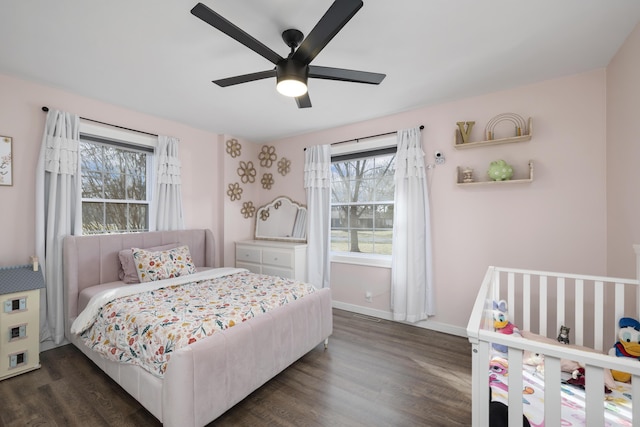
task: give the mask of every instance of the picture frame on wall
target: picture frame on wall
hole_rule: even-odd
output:
[[[0,186],[10,186],[13,184],[12,181],[12,138],[7,136],[0,136]]]

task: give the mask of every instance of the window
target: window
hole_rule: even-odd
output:
[[[82,220],[83,234],[96,234],[149,231],[150,182],[149,173],[151,169],[152,151],[145,147],[140,147],[89,136],[81,135],[80,149],[82,194]]]
[[[362,152],[354,152],[338,155],[332,155],[331,175],[331,248],[333,252],[391,255],[394,211],[394,171],[392,167],[395,159],[396,146],[394,137],[393,146]]]

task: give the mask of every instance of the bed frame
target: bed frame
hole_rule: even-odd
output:
[[[492,343],[508,346],[509,380],[509,425],[522,425],[523,401],[523,379],[522,375],[523,351],[527,350],[545,355],[544,374],[545,426],[560,426],[561,400],[560,388],[561,384],[560,358],[584,363],[586,376],[586,426],[604,426],[604,367],[632,373],[633,425],[640,425],[640,363],[630,358],[621,358],[605,355],[616,341],[619,318],[625,316],[637,318],[640,306],[639,280],[567,274],[494,267],[489,267],[477,296],[466,332],[472,345],[472,426],[489,426],[489,397],[488,377]],[[494,332],[492,316],[493,301],[507,300],[510,320],[521,330],[527,330],[556,340],[561,325],[571,326],[571,344],[588,347],[599,352],[586,351],[567,346],[544,343]]]
[[[214,237],[209,229],[128,234],[85,236],[69,236],[64,239],[65,325],[66,337],[99,367],[112,378],[166,426],[202,426],[212,421],[322,342],[332,333],[331,293],[329,289],[321,289],[313,294],[211,336],[179,350],[172,355],[163,378],[159,378],[134,365],[112,362],[91,351],[69,330],[73,321],[78,315],[78,297],[80,292],[87,287],[118,281],[118,251],[133,247],[147,248],[176,242],[188,245],[196,267],[214,267]]]

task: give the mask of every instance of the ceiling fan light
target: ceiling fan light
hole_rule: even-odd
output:
[[[285,60],[276,66],[277,91],[283,95],[290,97],[298,97],[307,93],[307,86],[308,68],[290,60]]]
[[[292,97],[298,97],[304,95],[307,91],[307,86],[304,82],[294,79],[284,79],[277,82],[277,91],[281,94],[285,96]]]

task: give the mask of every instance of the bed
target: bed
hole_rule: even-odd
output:
[[[208,336],[189,341],[189,345],[174,350],[159,373],[134,363],[122,363],[108,358],[92,350],[79,331],[77,319],[85,319],[86,309],[94,305],[91,298],[98,299],[125,287],[130,294],[132,287],[151,284],[127,285],[122,281],[121,252],[136,248],[161,248],[179,245],[188,247],[191,259],[198,271],[193,277],[201,278],[219,271],[213,268],[215,264],[213,234],[209,229],[89,236],[67,236],[64,240],[65,323],[66,337],[72,343],[166,426],[201,426],[211,422],[302,356],[327,340],[332,331],[331,293],[329,289],[315,289],[305,297],[289,298],[290,302],[215,332]],[[251,273],[240,270],[221,271],[222,276],[247,278]],[[184,276],[167,280],[182,281]]]
[[[490,401],[502,402],[508,411],[509,426],[523,425],[523,413],[532,426],[624,426],[640,425],[640,403],[633,404],[640,396],[640,364],[637,359],[607,355],[618,337],[620,319],[626,316],[637,318],[640,296],[638,280],[569,274],[496,267],[489,267],[476,298],[467,328],[468,337],[472,345],[472,426],[489,426]],[[494,304],[497,300],[507,302],[509,320],[518,328],[519,333],[505,334],[494,330]],[[570,327],[570,344],[559,343],[558,337],[561,325]],[[631,374],[631,383],[614,381],[611,374],[614,370]],[[531,363],[533,356],[541,356],[544,362]],[[575,370],[576,363],[583,371]]]

